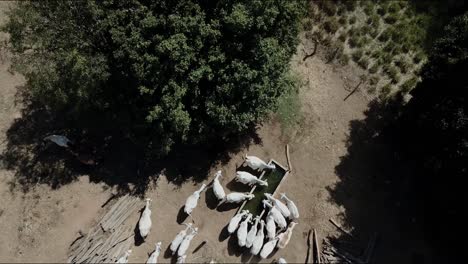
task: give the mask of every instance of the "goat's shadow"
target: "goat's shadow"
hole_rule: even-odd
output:
[[[178,224],[182,224],[189,216],[184,210],[185,206],[186,205],[182,206],[178,212],[176,221],[177,221]]]

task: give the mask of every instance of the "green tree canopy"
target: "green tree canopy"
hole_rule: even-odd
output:
[[[427,63],[422,70],[422,82],[410,93],[414,96],[403,110],[402,115],[397,124],[404,152],[408,160],[414,163],[416,170],[413,181],[414,190],[420,203],[429,234],[440,241],[452,241],[462,237],[460,233],[448,231],[448,227],[463,224],[464,209],[468,201],[464,181],[468,172],[468,41],[468,12],[466,14],[456,18],[445,27],[444,34],[435,42]],[[455,243],[450,243],[450,255],[454,252],[461,252],[452,247]]]
[[[14,55],[14,69],[26,77],[28,90],[33,98],[53,110],[67,113],[71,119],[86,112],[105,116],[117,127],[125,127],[132,136],[143,136],[149,139],[150,144],[167,152],[174,142],[197,141],[216,134],[222,136],[242,131],[262,118],[275,107],[276,101],[290,84],[288,76],[289,61],[296,48],[302,1],[276,0],[139,0],[85,0],[81,1],[22,1],[10,10],[9,19],[3,29],[10,34],[10,47]]]

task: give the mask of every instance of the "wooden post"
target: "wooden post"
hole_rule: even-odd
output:
[[[310,259],[312,254],[313,254],[313,252],[312,247],[313,249],[312,242],[313,244],[312,239],[312,231],[313,230],[309,229],[308,236],[308,244],[307,242],[308,247],[306,259],[306,264],[310,263]]]
[[[321,264],[321,256],[320,247],[318,243],[317,233],[315,229],[313,229],[314,245],[315,256],[314,254],[315,263]]]
[[[292,172],[290,171],[292,171],[292,166],[290,160],[289,150],[289,146],[290,145],[286,144],[286,154],[288,166],[288,171]]]

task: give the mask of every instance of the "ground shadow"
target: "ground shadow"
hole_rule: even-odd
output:
[[[139,246],[145,242],[145,238],[142,237],[140,233],[139,226],[139,221],[137,221],[137,222],[134,229],[134,244],[135,246]],[[138,219],[141,219],[142,214],[145,208],[146,207],[144,207],[139,210],[140,216]]]
[[[392,126],[398,116],[399,110],[402,106],[401,97],[397,97],[384,101],[375,100],[370,103],[363,120],[354,120],[350,122],[350,133],[346,142],[347,154],[341,158],[340,163],[335,167],[335,171],[340,180],[336,185],[328,188],[332,202],[344,208],[344,212],[337,221],[343,223],[345,229],[352,230],[351,234],[355,239],[350,242],[348,235],[343,233],[337,238],[332,239],[332,243],[349,243],[359,248],[353,249],[352,254],[357,257],[363,258],[363,251],[366,247],[371,235],[377,232],[381,238],[375,248],[373,260],[376,263],[424,263],[424,259],[433,259],[432,251],[426,242],[424,233],[419,222],[423,220],[418,218],[408,199],[409,195],[408,180],[414,169],[409,163],[401,158],[394,146],[396,136]],[[426,256],[415,262],[413,260],[414,256]]]
[[[235,255],[237,257],[241,256],[243,252],[243,248],[239,247],[237,238],[235,234],[234,234],[230,236],[228,240],[228,245],[227,250],[228,248],[228,254],[231,256]]]
[[[173,183],[179,185],[188,180],[198,182],[204,181],[213,166],[223,164],[229,161],[229,157],[251,144],[259,144],[261,140],[256,133],[256,128],[252,126],[243,133],[233,137],[210,139],[210,143],[186,144],[176,143],[169,154],[161,158],[149,155],[143,139],[128,136],[128,132],[124,129],[115,129],[116,125],[109,119],[92,113],[84,113],[79,117],[71,118],[65,109],[62,113],[54,113],[36,103],[24,102],[26,106],[22,111],[22,117],[15,120],[6,133],[6,148],[0,155],[0,164],[7,169],[15,170],[15,177],[11,184],[11,189],[19,189],[25,192],[38,184],[46,184],[55,189],[74,181],[81,175],[89,175],[90,181],[98,183],[102,182],[111,187],[115,187],[119,193],[131,193],[137,195],[143,195],[149,184],[163,174]],[[52,134],[65,135],[74,142],[74,148],[62,148],[52,143],[43,142],[43,138]]]
[[[240,204],[236,203],[224,203],[222,204],[221,204],[215,209],[219,212],[224,212],[232,210],[239,208]]]
[[[213,185],[210,185],[205,192],[205,202],[208,208],[211,209],[216,209],[217,206],[219,202],[213,191],[212,186]]]
[[[230,235],[228,231],[228,225],[226,225],[221,231],[219,236],[218,238],[219,242],[223,242],[224,241],[228,238],[229,238]]]
[[[176,220],[178,224],[182,224],[189,216],[186,212],[185,214],[184,207],[186,206],[182,206],[178,212],[177,216],[177,220]]]

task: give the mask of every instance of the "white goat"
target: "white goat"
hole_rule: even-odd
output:
[[[176,253],[178,248],[186,235],[187,235],[187,231],[192,228],[192,224],[190,223],[188,224],[184,224],[186,225],[186,229],[180,231],[176,236],[171,243],[170,248],[174,255]]]
[[[142,238],[147,238],[145,237],[149,234],[152,224],[151,217],[151,213],[152,213],[149,207],[149,206],[151,199],[147,198],[146,201],[146,205],[144,210],[139,221],[139,228],[140,234]]]
[[[223,176],[222,175],[222,173],[220,169],[219,171],[217,171],[216,175],[213,182],[213,191],[218,200],[222,201],[225,197],[226,195],[224,190],[222,186],[219,181],[219,177]]]
[[[152,253],[148,259],[146,263],[149,264],[154,264],[158,263],[158,258],[160,254],[161,250],[161,246],[162,242],[159,242],[155,244],[155,249]]]
[[[281,197],[281,199],[285,200],[287,204],[287,206],[291,214],[290,217],[292,219],[298,219],[299,217],[299,212],[297,207],[293,201],[287,197],[285,193],[282,193],[280,197]]]
[[[291,213],[290,212],[287,206],[279,200],[275,198],[270,194],[268,193],[263,194],[271,201],[272,201],[275,206],[276,204],[276,206],[285,218],[289,218]]]
[[[257,184],[261,185],[262,186],[268,186],[268,184],[266,181],[259,179],[255,176],[247,172],[241,171],[237,171],[235,180],[244,184],[247,184],[251,186]]]
[[[246,218],[240,225],[239,229],[237,231],[238,245],[241,247],[245,246],[246,242],[248,226],[248,222],[249,224],[251,217],[252,219],[252,215],[253,214],[249,213]]]
[[[294,229],[297,224],[296,222],[291,222],[285,232],[281,233],[277,236],[278,240],[278,242],[277,247],[283,249],[281,248],[285,248],[287,244],[288,244],[290,240]]]
[[[269,165],[265,162],[259,158],[255,156],[248,156],[246,153],[245,158],[245,163],[251,168],[255,170],[274,169],[276,168],[274,164],[270,165]]]
[[[253,255],[258,255],[263,245],[264,241],[264,229],[265,223],[262,219],[260,222],[260,227],[255,238],[251,248],[250,249],[250,253]]]
[[[202,184],[201,188],[200,189],[196,191],[187,198],[184,208],[184,212],[189,215],[191,215],[192,211],[196,208],[198,201],[200,197],[200,193],[205,189],[206,185],[207,184]]]
[[[178,252],[178,257],[182,257],[185,254],[189,247],[191,242],[194,237],[198,232],[198,228],[194,228],[193,230],[192,228],[192,233],[188,235],[185,236],[179,247]]]
[[[243,217],[249,213],[249,211],[247,210],[243,210],[242,212],[235,215],[230,221],[227,229],[229,233],[230,234],[234,233],[237,229],[239,225],[239,224]]]

